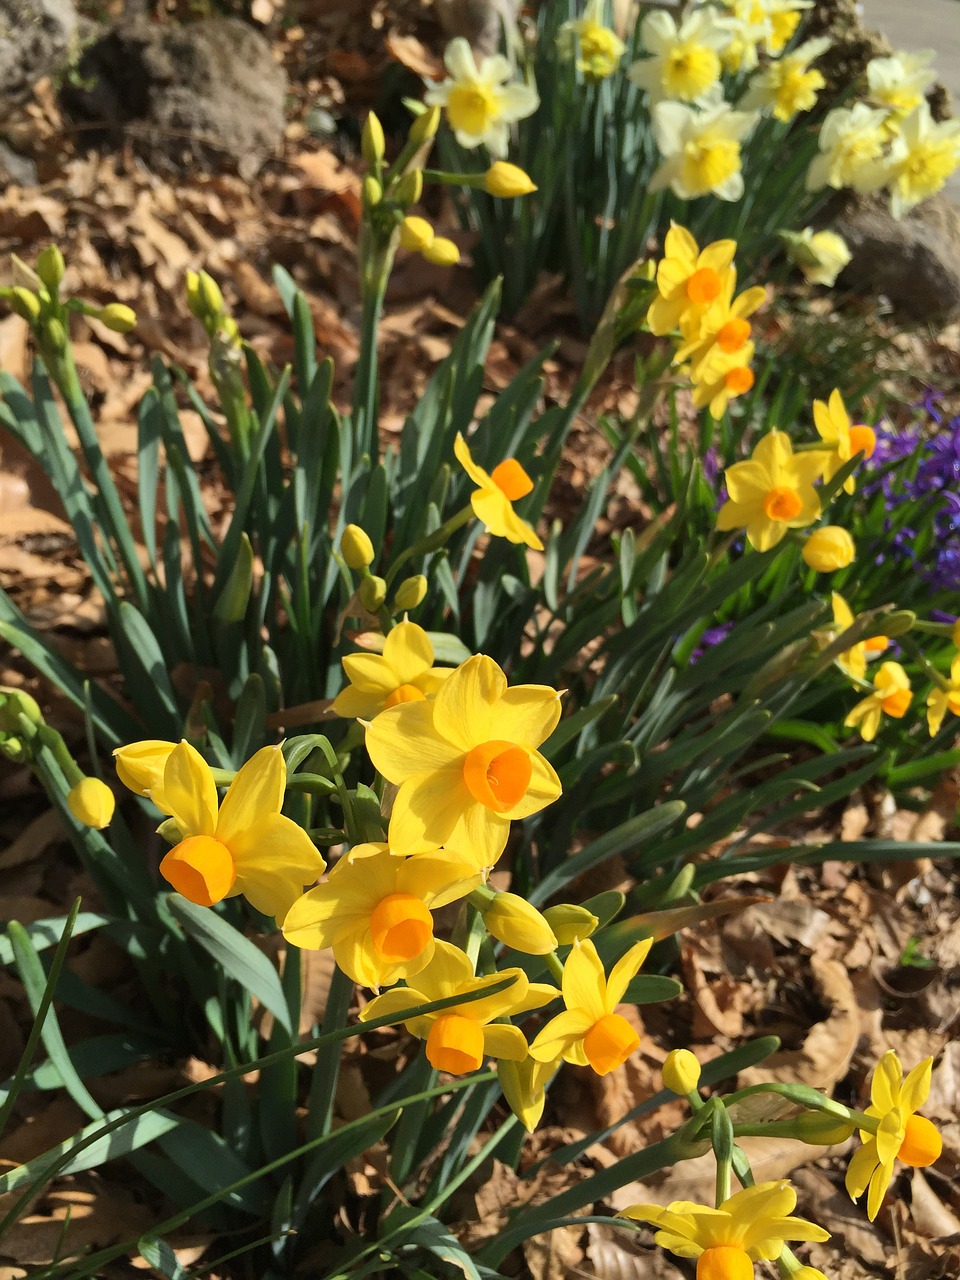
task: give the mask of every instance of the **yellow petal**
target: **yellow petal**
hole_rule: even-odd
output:
[[[423,700],[403,703],[382,712],[366,728],[365,745],[375,768],[389,781],[400,784],[415,777],[449,768],[462,753],[462,748],[448,740],[435,728],[434,711],[437,703]]]
[[[534,1059],[541,1062],[553,1061],[562,1054],[566,1055],[572,1046],[581,1041],[594,1022],[589,1013],[576,1009],[561,1013],[549,1021],[540,1031],[530,1046],[529,1053]]]
[[[413,1009],[428,1003],[434,998],[417,989],[406,987],[398,987],[381,994],[360,1009],[358,1016],[360,1022],[365,1022]]]
[[[351,684],[340,691],[332,703],[330,709],[335,715],[345,718],[371,720],[385,709],[386,699],[392,689],[386,693],[378,692],[368,692]]]
[[[607,1012],[612,1012],[622,1001],[629,984],[636,975],[646,958],[654,940],[650,938],[636,942],[616,963],[611,970],[607,983],[605,1008]]]
[[[214,835],[217,823],[217,792],[211,769],[196,750],[184,740],[169,754],[164,770],[163,788],[165,800],[164,811],[169,812],[183,836]]]
[[[433,666],[434,652],[426,632],[414,622],[404,621],[393,628],[385,639],[383,656],[397,677],[394,687],[404,684],[414,684]]]
[[[413,776],[402,783],[395,799],[389,826],[389,844],[394,853],[403,855],[430,852],[446,844],[468,857],[474,852],[457,834],[466,808],[480,808],[469,794],[462,778],[462,769],[456,763],[449,767]],[[405,704],[405,706],[419,706],[425,704]]]
[[[282,806],[287,774],[285,761],[279,746],[268,746],[260,750],[243,765],[230,785],[221,805],[216,830],[217,837],[230,847],[233,840],[270,815],[279,814]]]
[[[283,919],[305,887],[312,884],[325,870],[325,861],[305,832],[295,821],[275,812],[234,836],[229,846],[237,867],[236,891],[242,892],[256,909],[268,915]]]
[[[867,1214],[870,1221],[875,1220],[893,1177],[894,1167],[892,1162],[888,1164],[879,1163],[870,1178],[867,1203]]]
[[[482,488],[488,488],[495,487],[491,476],[473,460],[471,452],[462,434],[458,433],[454,443],[454,454],[472,481]]]
[[[900,1091],[900,1105],[907,1114],[914,1114],[923,1106],[929,1095],[931,1084],[933,1058],[929,1056],[911,1070],[904,1081]]]
[[[475,655],[455,670],[439,690],[432,705],[434,731],[464,753],[478,745],[504,736],[500,731],[498,712],[507,692],[506,676],[496,662],[484,655]],[[418,772],[428,768],[427,764],[421,763]]]
[[[881,1057],[874,1071],[871,1086],[871,1104],[882,1113],[888,1111],[899,1104],[902,1075],[902,1064],[894,1051],[889,1050]]]
[[[128,789],[142,796],[150,794],[161,786],[166,763],[175,747],[176,743],[160,740],[144,740],[115,749],[113,753],[117,773],[120,780]]]
[[[539,752],[530,752],[531,776],[526,793],[517,804],[501,814],[504,819],[515,820],[528,816],[539,811],[557,800],[562,793],[562,786],[558,776],[552,766]]]
[[[499,1059],[504,1059],[520,1063],[527,1057],[527,1043],[520,1028],[504,1023],[490,1023],[483,1028],[484,1055]]]
[[[519,685],[508,688],[498,703],[496,713],[498,738],[536,749],[550,736],[559,721],[561,713],[561,701],[557,691],[547,686],[537,685]]]
[[[868,1186],[873,1173],[879,1162],[875,1140],[871,1139],[853,1155],[848,1166],[845,1178],[845,1186],[852,1200],[856,1201],[861,1196]]]
[[[580,1010],[589,1015],[592,1024],[605,1015],[606,976],[595,946],[589,939],[574,944],[564,964],[562,983],[563,998],[568,1010]]]
[[[419,898],[431,909],[436,909],[466,895],[481,883],[482,875],[473,861],[446,851],[416,854],[399,861],[391,855],[391,860],[397,865],[396,876],[396,892],[407,893]]]

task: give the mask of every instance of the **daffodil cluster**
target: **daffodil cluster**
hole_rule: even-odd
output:
[[[940,191],[960,163],[960,120],[935,121],[925,95],[935,79],[932,50],[874,58],[866,67],[863,99],[828,112],[819,135],[819,152],[806,175],[809,189],[849,187],[861,193],[889,190],[891,214],[898,219],[923,200]]]

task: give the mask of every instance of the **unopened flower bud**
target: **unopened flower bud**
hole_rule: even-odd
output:
[[[398,586],[394,599],[394,603],[397,610],[408,611],[417,608],[425,598],[428,587],[427,578],[422,574],[407,578]]]
[[[365,162],[372,168],[379,167],[385,156],[385,139],[382,125],[374,112],[370,111],[367,116],[363,128],[361,139],[361,149]]]
[[[543,914],[556,936],[560,945],[572,945],[576,942],[590,937],[600,923],[598,917],[584,907],[576,904],[560,904],[545,909]]]
[[[830,287],[834,284],[838,275],[851,262],[851,253],[845,240],[837,233],[830,231],[814,232],[808,227],[799,233],[780,231],[779,236],[784,242],[788,258],[799,267],[808,281]]]
[[[404,174],[397,185],[395,192],[395,200],[404,208],[417,204],[421,198],[423,189],[423,179],[422,170],[416,168]]]
[[[203,308],[210,317],[218,317],[225,309],[224,299],[221,291],[215,280],[205,271],[201,269],[198,279],[198,291]]]
[[[850,533],[840,526],[827,525],[815,530],[805,541],[802,548],[802,558],[809,567],[820,573],[830,573],[849,566],[855,558],[855,545]]]
[[[117,774],[122,784],[139,796],[147,796],[156,791],[162,782],[166,763],[177,744],[161,740],[143,740],[115,749],[113,753]]]
[[[364,177],[362,184],[362,188],[363,202],[367,208],[372,208],[379,204],[383,197],[383,190],[379,181],[369,174]]]
[[[39,705],[31,695],[15,688],[0,686],[0,733],[18,733],[20,729],[19,716],[23,716],[36,726],[44,722]]]
[[[341,538],[340,549],[344,560],[350,569],[357,571],[367,567],[373,562],[375,554],[373,545],[368,535],[359,525],[349,524],[344,528]]]
[[[29,323],[34,324],[39,319],[40,311],[40,301],[36,294],[22,286],[13,286],[8,293],[8,299],[11,309],[18,315]]]
[[[109,787],[97,778],[85,777],[69,791],[67,804],[74,818],[81,824],[98,829],[108,826],[112,818],[115,806],[115,798]]]
[[[459,262],[460,258],[459,250],[455,243],[446,237],[434,236],[432,242],[422,250],[423,257],[439,266],[452,266]]]
[[[417,216],[406,216],[400,226],[399,238],[401,246],[408,250],[422,253],[433,243],[435,236],[433,228],[427,220]]]
[[[110,303],[99,312],[99,318],[110,330],[120,333],[126,333],[132,330],[137,322],[137,317],[132,308],[120,303]]]
[[[664,1086],[671,1091],[681,1096],[685,1096],[697,1090],[701,1074],[700,1062],[690,1050],[681,1049],[671,1051],[666,1058],[662,1071],[662,1078]]]
[[[384,579],[375,575],[369,575],[362,580],[358,589],[358,596],[361,604],[369,613],[375,613],[383,606],[386,596],[386,584]]]
[[[853,1120],[845,1120],[841,1117],[823,1111],[804,1111],[792,1120],[785,1123],[790,1125],[790,1135],[807,1144],[828,1146],[838,1144],[850,1137],[857,1127]]]
[[[56,244],[50,244],[39,254],[36,266],[37,274],[43,283],[52,293],[56,293],[64,277],[65,271],[64,257]]]
[[[906,609],[898,609],[885,616],[882,623],[882,634],[890,638],[895,638],[905,635],[912,629],[916,622],[916,613]],[[957,634],[960,623],[954,632],[954,642],[957,643]]]
[[[488,906],[482,909],[483,921],[490,935],[524,954],[543,955],[555,951],[559,940],[542,914],[523,898],[511,893],[497,892]]]
[[[66,330],[62,322],[58,318],[54,317],[48,320],[43,328],[41,335],[42,342],[51,350],[58,355],[66,351],[68,346],[68,338]]]
[[[418,147],[432,138],[436,135],[441,117],[441,108],[435,105],[429,107],[413,121],[409,133],[409,141]]]
[[[484,178],[484,189],[491,195],[501,198],[514,198],[530,194],[538,189],[523,169],[518,166],[502,161],[496,161],[488,169]]]

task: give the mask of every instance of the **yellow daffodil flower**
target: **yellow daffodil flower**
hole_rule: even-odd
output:
[[[441,687],[433,701],[411,701],[387,709],[366,726],[366,747],[376,769],[399,787],[390,819],[389,841],[392,851],[403,854],[425,852],[444,845],[472,857],[479,868],[492,867],[504,849],[511,821],[536,813],[558,798],[562,787],[552,767],[537,749],[558,724],[561,709],[558,692],[546,686],[524,685],[509,688],[501,668],[490,658],[479,654],[457,668]]]
[[[947,180],[960,165],[960,120],[933,121],[928,105],[924,103],[912,111],[901,123],[900,129],[891,146],[887,161],[887,180],[891,193],[891,212],[897,220],[919,203],[942,189]]]
[[[896,1159],[911,1167],[927,1167],[938,1159],[942,1151],[942,1140],[934,1125],[927,1119],[916,1114],[929,1095],[933,1059],[929,1057],[920,1062],[904,1079],[902,1064],[894,1051],[887,1051],[880,1060],[874,1072],[871,1085],[871,1104],[864,1113],[876,1123],[870,1130],[861,1129],[860,1136],[865,1145],[852,1157],[845,1179],[846,1189],[855,1202],[867,1190],[867,1214],[871,1221],[875,1219],[894,1174]]]
[[[818,435],[830,447],[830,451],[821,455],[824,459],[824,479],[828,481],[856,454],[862,452],[865,458],[872,457],[876,444],[876,434],[872,427],[864,424],[852,424],[839,391],[834,388],[827,402],[814,399],[813,408],[814,422]],[[844,483],[844,491],[850,495],[855,491],[854,476],[849,476]]]
[[[701,101],[706,93],[719,83],[721,71],[720,53],[729,41],[729,32],[712,7],[695,8],[678,26],[673,18],[666,10],[656,9],[646,14],[640,26],[640,45],[650,56],[633,64],[628,71],[628,78],[649,93],[652,106],[666,99],[693,103]]]
[[[820,516],[821,503],[812,485],[822,472],[823,456],[814,452],[794,455],[790,439],[785,433],[773,430],[759,441],[750,460],[726,468],[725,479],[730,498],[718,512],[717,527],[722,532],[744,527],[749,542],[757,551],[765,551],[777,545],[791,528],[806,527]]]
[[[836,189],[848,187],[862,194],[877,190],[885,184],[888,174],[884,151],[887,139],[885,130],[886,110],[872,108],[861,101],[850,108],[836,108],[826,115],[818,137],[819,154],[811,162],[806,179],[808,190],[817,190],[828,185]]]
[[[533,1133],[539,1123],[544,1110],[546,1086],[560,1066],[560,1057],[548,1062],[540,1062],[528,1056],[520,1062],[504,1059],[498,1061],[497,1074],[506,1101],[514,1115],[520,1120],[527,1132]]]
[[[952,659],[948,688],[935,686],[929,694],[926,701],[928,726],[931,737],[938,733],[947,710],[960,717],[960,652]]]
[[[837,665],[848,675],[857,681],[865,678],[868,658],[884,651],[890,645],[887,636],[880,635],[857,642],[849,649],[840,654],[836,661]],[[839,634],[848,629],[854,624],[855,617],[847,602],[839,593],[832,592],[832,603],[834,627],[831,631],[824,633],[820,642],[823,647]]]
[[[354,846],[335,864],[326,881],[296,899],[280,926],[287,941],[300,948],[318,950],[331,946],[338,966],[360,986],[380,988],[416,974],[430,962],[435,949],[431,911],[467,895],[483,878],[472,862],[443,849],[406,858],[395,857],[384,843],[367,843]]]
[[[164,770],[163,784],[164,809],[171,815],[181,839],[164,857],[159,871],[178,893],[197,905],[211,906],[227,897],[242,893],[257,910],[281,919],[295,900],[325,869],[325,861],[303,829],[281,813],[286,781],[286,764],[279,746],[263,747],[239,770],[220,805],[211,768],[185,740],[172,749]]]
[[[807,281],[829,287],[834,285],[839,274],[850,263],[852,255],[845,240],[837,233],[827,230],[815,232],[810,226],[797,233],[782,231],[779,235],[785,246],[788,258],[799,267]]]
[[[514,70],[507,58],[499,54],[483,58],[478,67],[469,43],[464,37],[455,37],[447,47],[443,58],[450,77],[427,91],[424,99],[428,106],[442,106],[458,143],[468,149],[484,145],[492,156],[503,160],[508,150],[510,124],[533,114],[539,104],[539,97],[532,87],[512,80]]]
[[[766,51],[773,56],[780,55],[796,31],[802,12],[813,7],[814,0],[762,0],[770,22],[770,33],[765,42]]]
[[[455,455],[472,481],[480,487],[471,496],[471,503],[475,516],[483,522],[488,532],[498,537],[503,537],[515,544],[524,544],[536,550],[543,550],[543,545],[532,526],[516,514],[512,504],[531,492],[533,483],[521,464],[514,458],[503,459],[489,474],[474,461],[468,446],[462,435],[458,433],[454,446]]]
[[[903,717],[910,705],[912,698],[909,678],[903,667],[896,662],[886,661],[880,667],[873,679],[874,691],[856,705],[845,718],[844,725],[850,728],[859,727],[862,738],[868,742],[873,741],[880,726],[882,714],[898,719]]]
[[[615,1011],[650,950],[652,939],[645,939],[633,945],[617,962],[607,978],[593,942],[589,940],[575,943],[565,962],[561,986],[566,1011],[557,1015],[541,1030],[530,1047],[530,1056],[541,1062],[551,1062],[561,1055],[566,1061],[583,1066],[590,1065],[598,1075],[605,1075],[621,1066],[640,1045],[640,1037],[628,1021]]]
[[[557,44],[559,52],[566,58],[578,53],[577,68],[589,81],[597,82],[610,76],[617,68],[626,48],[615,32],[605,25],[605,0],[588,0],[582,19],[564,22],[558,31]]]
[[[721,292],[714,302],[703,311],[688,311],[680,321],[681,340],[672,362],[676,364],[689,362],[694,380],[703,380],[697,368],[714,352],[730,357],[743,350],[751,336],[751,326],[748,319],[766,300],[766,290],[760,286],[751,287],[735,298],[736,272],[732,267],[724,276]]]
[[[730,240],[714,241],[701,252],[697,242],[688,230],[673,222],[664,240],[664,256],[658,265],[656,277],[658,292],[647,312],[646,321],[651,332],[660,337],[688,324],[696,325],[713,305],[727,295],[732,296],[736,277],[731,265],[736,249],[736,241]]]
[[[924,103],[926,91],[936,79],[936,73],[931,64],[935,56],[933,49],[907,53],[900,51],[890,56],[871,59],[866,68],[868,95],[872,102],[902,118]]]
[[[825,525],[814,531],[803,544],[801,552],[804,562],[815,571],[821,573],[831,573],[851,565],[856,555],[854,540],[848,531],[841,526]]]
[[[416,987],[397,987],[378,996],[360,1011],[361,1022],[456,995],[464,996],[497,984],[505,978],[513,978],[513,983],[502,992],[407,1020],[404,1025],[411,1034],[426,1041],[426,1057],[434,1069],[460,1075],[480,1068],[485,1056],[521,1062],[527,1057],[527,1042],[518,1027],[494,1020],[539,1008],[551,1001],[558,992],[550,985],[530,982],[521,969],[510,969],[477,978],[469,959],[460,949],[446,942],[438,941],[431,961],[416,977]]]
[[[683,1258],[697,1258],[697,1280],[752,1280],[755,1261],[773,1261],[779,1257],[786,1241],[826,1241],[830,1234],[814,1223],[791,1215],[796,1205],[796,1193],[787,1181],[768,1181],[738,1191],[715,1209],[687,1201],[672,1202],[667,1208],[652,1204],[638,1204],[622,1211],[622,1216],[652,1224],[658,1229],[654,1238],[658,1245]]]
[[[723,200],[738,201],[744,193],[744,182],[741,170],[741,142],[754,128],[759,118],[758,113],[734,110],[722,97],[720,88],[703,95],[699,109],[674,101],[659,102],[652,111],[654,137],[663,160],[650,179],[648,190],[657,191],[668,187],[682,199],[694,199],[711,193]]]
[[[717,420],[725,413],[730,400],[749,391],[754,385],[755,377],[749,366],[755,352],[755,343],[748,341],[730,353],[715,345],[701,362],[690,371],[693,382],[693,403],[696,408],[708,407],[712,416]]]
[[[371,719],[385,709],[405,702],[425,700],[434,696],[453,669],[433,667],[434,652],[427,633],[415,623],[405,620],[392,629],[385,638],[382,654],[368,653],[348,655],[341,661],[350,684],[333,700],[331,710],[338,716]]]
[[[788,122],[798,113],[808,111],[815,105],[818,92],[825,87],[825,79],[819,71],[811,70],[809,64],[831,47],[831,41],[825,37],[805,41],[754,78],[740,105],[748,109],[769,109],[777,120]]]
[[[165,766],[176,745],[172,742],[157,740],[144,740],[115,749],[113,755],[118,776],[123,785],[136,794],[151,799],[162,812],[170,813],[164,802],[162,789]]]
[[[733,73],[755,71],[759,62],[758,50],[761,44],[772,38],[773,30],[770,17],[760,0],[721,0],[728,12],[722,16],[729,35],[729,42],[722,51],[721,57],[724,69]]]

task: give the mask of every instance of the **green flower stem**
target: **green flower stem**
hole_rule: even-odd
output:
[[[563,965],[555,951],[547,954],[544,958],[546,962],[548,970],[555,981],[562,983],[564,970]]]
[[[746,1087],[725,1097],[724,1102],[728,1108],[737,1102],[749,1097],[767,1093],[781,1096],[809,1110],[821,1111],[843,1120],[856,1120],[859,1126],[861,1118],[870,1122],[870,1117],[863,1116],[860,1112],[852,1110],[807,1086],[784,1083],[771,1082]],[[872,1131],[876,1130],[877,1122],[872,1120]],[[871,1125],[862,1125],[865,1129]]]
[[[921,633],[952,639],[956,624],[944,623],[920,620],[918,618],[913,625],[913,629]]]
[[[474,515],[472,505],[468,504],[457,512],[432,533],[420,539],[402,552],[388,571],[385,579],[388,591],[402,566],[411,559],[424,555],[441,547],[460,528],[467,524]]]
[[[944,691],[950,691],[951,685],[947,678],[930,663],[912,637],[905,635],[899,638],[901,646],[910,653],[911,657],[922,667],[925,673],[935,685]]]
[[[385,233],[382,228],[373,226],[368,213],[361,225],[358,253],[361,273],[362,312],[359,356],[355,374],[351,417],[356,457],[366,454],[372,459],[379,456],[378,423],[379,394],[378,375],[378,332],[388,280],[399,240],[397,229]]]

